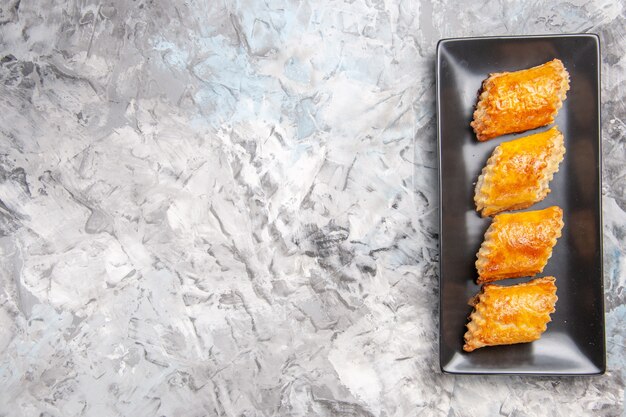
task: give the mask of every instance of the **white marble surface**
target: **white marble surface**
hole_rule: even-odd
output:
[[[0,11],[0,416],[541,416],[624,415],[626,287],[626,57],[626,8],[617,1],[494,2],[338,1],[64,1],[3,0]],[[608,374],[589,378],[457,377],[440,374],[438,362],[437,218],[434,89],[434,56],[437,39],[457,36],[581,32],[598,32],[602,41],[605,267]]]

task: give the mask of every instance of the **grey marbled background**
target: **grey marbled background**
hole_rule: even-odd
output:
[[[625,81],[626,21],[624,4],[616,1],[495,2],[358,0],[311,2],[301,1],[1,0],[0,17],[0,416],[536,416],[623,415],[626,341],[626,142]],[[598,32],[603,46],[604,183],[608,373],[590,378],[458,377],[439,374],[437,348],[437,217],[434,91],[434,56],[437,39],[456,36],[580,32]]]

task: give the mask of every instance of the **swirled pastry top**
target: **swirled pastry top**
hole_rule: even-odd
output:
[[[557,300],[555,278],[550,276],[533,280],[529,282],[507,287],[494,284],[487,284],[482,287],[482,291],[473,298],[470,302],[474,309],[469,318],[468,329],[464,336],[465,342],[463,349],[468,352],[485,346],[502,345],[530,342],[539,339],[547,327],[547,323],[551,321],[550,314],[555,311],[555,304]]]
[[[556,126],[544,132],[535,134],[500,144],[493,152],[477,181],[474,199],[478,210],[484,216],[489,216],[505,210],[514,210],[528,207],[537,202],[543,200],[550,191],[549,183],[557,171],[565,153],[563,136]]]
[[[514,72],[493,73],[482,83],[482,90],[471,124],[480,142],[505,134],[524,131],[553,123],[569,88],[569,74],[560,60],[556,59],[532,68]]]
[[[492,223],[485,234],[485,238],[477,255],[476,267],[479,275],[478,283],[490,282],[510,278],[535,275],[542,272],[552,254],[552,250],[561,234],[563,223],[562,217],[563,213],[559,207],[554,206],[541,210],[508,214],[508,213],[496,215]]]

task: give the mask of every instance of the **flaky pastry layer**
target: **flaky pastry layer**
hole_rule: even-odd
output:
[[[477,260],[475,264],[479,275],[478,284],[516,277],[533,276],[542,272],[552,254],[552,250],[561,234],[563,226],[563,212],[559,207],[553,206],[542,210],[508,214],[508,213],[496,215],[492,223],[485,234],[485,238],[477,254]]]
[[[507,287],[494,284],[485,284],[480,292],[470,302],[474,309],[469,318],[463,349],[468,352],[487,346],[504,345],[531,342],[540,338],[547,327],[547,323],[551,321],[550,314],[555,311],[555,304],[557,300],[555,278],[551,277],[534,279],[530,282]]]
[[[471,124],[480,142],[505,134],[525,131],[553,123],[569,88],[569,74],[560,60],[556,59],[532,68],[514,72],[493,73],[482,83],[482,89]]]
[[[526,208],[539,201],[543,200],[550,191],[549,183],[557,171],[565,153],[565,149],[563,136],[556,126],[546,131],[500,144],[493,152],[477,181],[474,199],[477,209],[483,217],[490,216],[505,210],[514,210]]]

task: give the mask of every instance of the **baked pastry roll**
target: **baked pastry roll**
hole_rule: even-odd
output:
[[[550,276],[533,280],[529,282],[507,287],[494,284],[483,285],[481,292],[471,299],[469,304],[473,306],[474,310],[469,317],[468,329],[464,336],[465,342],[463,349],[468,352],[486,346],[503,345],[530,342],[539,339],[547,327],[547,323],[551,321],[550,314],[555,311],[555,304],[557,300],[555,278]]]
[[[493,152],[477,181],[474,198],[477,209],[483,217],[492,215],[502,211],[522,209],[544,199],[550,191],[549,184],[563,159],[565,152],[563,134],[554,126],[545,132],[534,134],[500,144]]]
[[[532,68],[514,72],[493,73],[482,83],[482,91],[470,125],[476,134],[479,141],[485,141],[498,136],[510,133],[520,132],[553,123],[569,88],[569,74],[560,60],[555,59],[544,64]]]
[[[492,223],[485,234],[485,238],[477,254],[477,260],[475,264],[479,275],[478,283],[485,283],[510,278],[535,275],[542,272],[552,254],[552,250],[561,234],[564,223],[562,219],[563,213],[559,207],[553,206],[542,210],[496,215]]]

